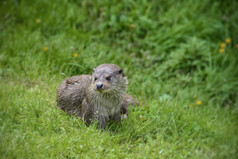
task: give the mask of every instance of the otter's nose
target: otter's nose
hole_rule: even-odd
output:
[[[103,84],[96,84],[97,89],[101,89],[103,86]]]

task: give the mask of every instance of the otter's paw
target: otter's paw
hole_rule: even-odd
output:
[[[123,114],[121,117],[122,122],[124,120],[128,117],[127,114]]]

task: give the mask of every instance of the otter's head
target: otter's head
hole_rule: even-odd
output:
[[[100,92],[105,93],[122,92],[126,92],[127,82],[128,84],[127,79],[122,69],[118,66],[114,64],[101,64],[93,70],[95,72],[93,72],[91,84],[92,84],[94,90]]]

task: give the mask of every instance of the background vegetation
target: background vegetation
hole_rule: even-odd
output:
[[[238,158],[238,32],[238,1],[206,0],[195,1],[189,0],[140,0],[136,1],[128,0],[51,0],[2,0],[0,4],[0,145],[0,158],[166,158]],[[130,108],[130,115],[123,123],[109,125],[115,131],[100,131],[93,125],[88,127],[81,121],[76,118],[68,116],[56,108],[56,90],[59,84],[67,77],[80,74],[91,74],[93,68],[102,63],[112,63],[117,64],[123,68],[129,80],[128,92],[140,100],[142,106]]]

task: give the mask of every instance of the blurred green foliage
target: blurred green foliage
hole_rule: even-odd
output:
[[[148,1],[144,0],[138,1],[78,1],[55,1],[49,4],[49,1],[14,1],[3,1],[1,12],[1,39],[0,43],[2,52],[1,56],[2,74],[10,74],[3,69],[6,68],[10,69],[13,74],[20,74],[27,73],[28,67],[32,68],[32,62],[37,66],[33,67],[45,74],[45,70],[39,68],[43,65],[50,67],[50,72],[57,73],[63,72],[68,76],[84,73],[89,73],[92,68],[102,63],[116,63],[128,70],[129,77],[144,74],[148,83],[153,83],[157,81],[160,91],[148,91],[144,95],[152,97],[164,92],[172,92],[175,96],[177,93],[176,89],[182,89],[189,86],[192,90],[196,87],[201,90],[201,94],[207,93],[206,101],[215,101],[222,105],[237,106],[238,72],[235,68],[238,66],[237,57],[237,48],[236,48],[238,32],[236,28],[238,19],[237,8],[237,3],[233,2],[213,1],[155,1]],[[218,50],[220,43],[226,39],[231,37],[232,41],[226,48],[225,53],[219,54]],[[163,87],[164,83],[169,83],[175,90],[167,90]],[[46,53],[42,53],[42,48],[47,45],[50,50]],[[138,88],[135,92],[144,92],[144,86]],[[76,58],[71,57],[73,52],[78,52],[79,56]],[[141,80],[140,83],[146,87],[151,88]],[[35,23],[38,18],[41,23]],[[25,58],[24,62],[21,58]]]

